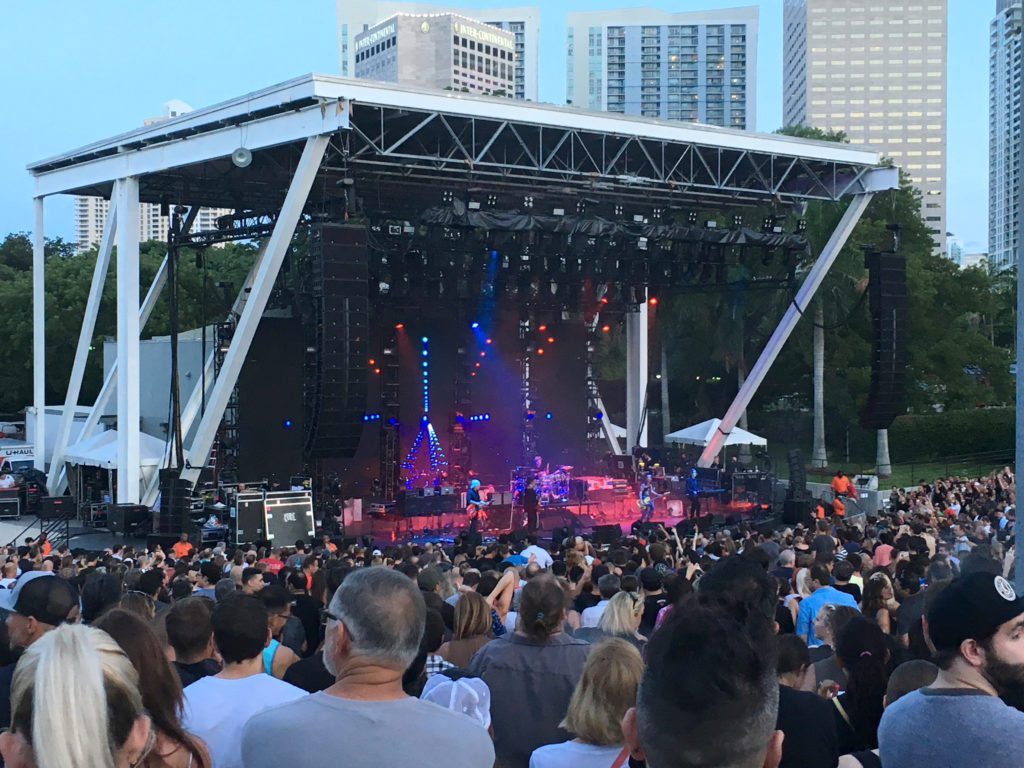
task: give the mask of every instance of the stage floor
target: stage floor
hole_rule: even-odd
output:
[[[464,513],[424,516],[401,516],[393,513],[385,517],[373,517],[364,512],[362,519],[350,522],[344,531],[345,537],[369,537],[378,545],[443,538],[449,540],[469,528],[469,517]],[[623,535],[628,535],[639,516],[639,509],[632,495],[609,500],[571,504],[542,506],[539,511],[539,538],[550,540],[554,530],[567,526],[579,535],[591,535],[597,526],[618,525]],[[698,525],[704,529],[734,525],[747,520],[762,520],[770,515],[770,510],[747,502],[724,503],[718,499],[702,499]],[[485,538],[511,532],[525,525],[525,514],[518,508],[497,510],[481,522],[480,531]],[[688,506],[679,501],[657,500],[653,522],[662,524],[667,528],[695,520],[688,513]]]

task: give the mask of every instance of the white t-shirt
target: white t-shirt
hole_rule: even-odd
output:
[[[530,759],[529,768],[610,768],[622,751],[622,747],[617,745],[605,746],[598,746],[571,741],[543,746],[533,751]]]
[[[243,768],[242,755],[242,730],[251,716],[269,707],[289,702],[307,695],[306,691],[264,673],[260,673],[237,679],[225,679],[214,676],[201,678],[184,689],[185,700],[183,726],[186,731],[200,737],[208,747],[212,762],[211,768]]]
[[[550,568],[553,563],[553,559],[547,551],[536,545],[531,545],[522,550],[521,555],[528,559],[532,553],[535,557],[534,561],[543,569]]]
[[[597,627],[603,613],[609,602],[608,600],[601,600],[599,603],[584,610],[581,615],[580,627]]]
[[[13,476],[9,474],[0,476],[0,489],[10,489],[15,487],[15,480]]]

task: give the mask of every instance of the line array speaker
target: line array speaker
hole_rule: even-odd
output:
[[[906,346],[906,317],[907,311],[906,258],[899,253],[875,252],[866,256],[869,272],[869,302],[872,325],[872,362],[870,386],[867,403],[861,413],[860,424],[867,429],[887,429],[903,409],[907,357]]]
[[[351,458],[357,450],[364,426],[362,418],[366,411],[368,383],[366,361],[368,349],[369,318],[368,295],[368,251],[365,227],[323,224],[314,230],[313,265],[313,298],[317,306],[314,353],[307,354],[306,369],[307,455],[319,458]]]

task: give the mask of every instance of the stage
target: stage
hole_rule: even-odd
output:
[[[537,534],[541,541],[563,536],[568,532],[608,543],[611,538],[618,538],[608,526],[618,526],[620,536],[628,536],[639,519],[639,509],[633,494],[615,498],[571,503],[542,505],[538,510],[539,526]],[[358,519],[347,519],[342,536],[360,541],[369,536],[375,545],[396,544],[441,539],[450,540],[469,528],[469,516],[465,512],[431,515],[371,514],[364,510]],[[725,502],[716,496],[701,499],[701,513],[696,517],[688,515],[688,504],[685,500],[659,499],[655,502],[654,524],[663,524],[667,529],[682,524],[681,530],[692,533],[694,526],[705,532],[735,526],[743,522],[760,523],[773,518],[771,506],[739,501]],[[525,514],[520,506],[495,508],[481,518],[480,532],[484,539],[512,533],[525,527]]]

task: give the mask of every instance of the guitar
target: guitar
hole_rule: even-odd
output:
[[[671,496],[671,492],[660,494],[653,491],[648,491],[648,493],[637,498],[636,502],[638,509],[643,510],[650,504],[657,499],[662,498],[667,498]]]
[[[493,502],[480,500],[479,502],[471,502],[467,504],[466,511],[471,520],[477,518],[483,507],[490,505]]]

